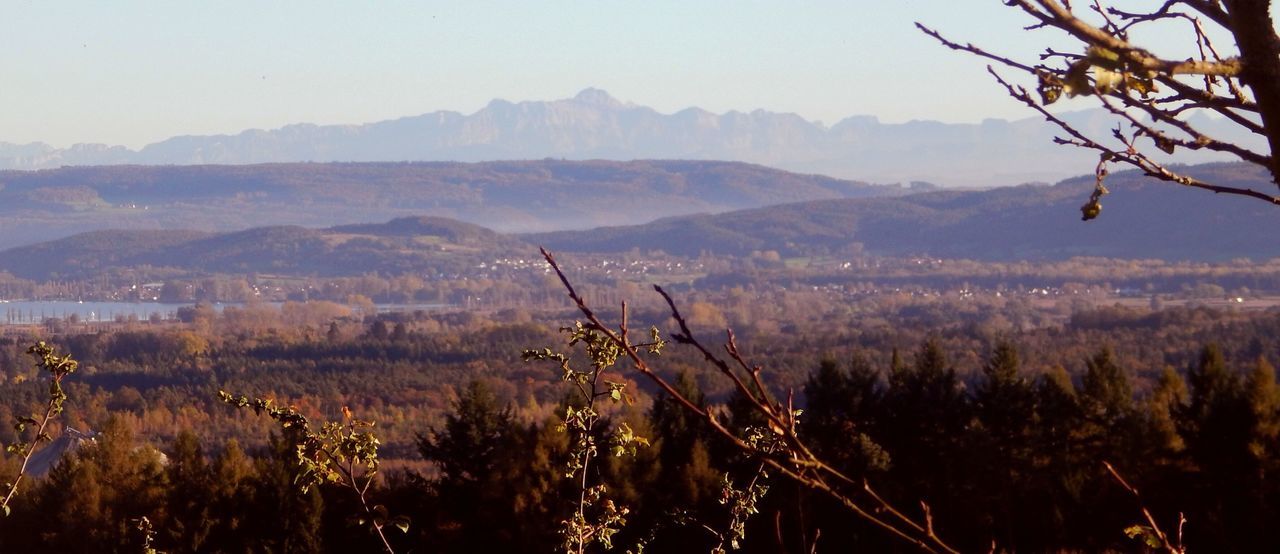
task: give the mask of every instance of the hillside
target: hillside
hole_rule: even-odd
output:
[[[542,160],[517,162],[461,163],[274,164],[245,166],[157,166],[67,167],[51,171],[0,171],[0,249],[68,236],[80,232],[104,229],[193,229],[203,231],[230,231],[265,225],[332,226],[420,215],[449,217],[504,231],[542,231],[647,222],[657,217],[750,208],[787,202],[904,193],[903,189],[787,172],[742,163],[690,161],[636,161],[632,162]]]
[[[688,257],[705,253],[738,256],[773,250],[785,257],[863,253],[895,257],[922,256],[984,260],[1052,260],[1086,256],[1216,261],[1242,257],[1258,259],[1280,257],[1280,245],[1271,238],[1280,234],[1280,210],[1256,200],[1210,194],[1146,179],[1130,172],[1111,175],[1101,218],[1082,223],[1078,208],[1088,195],[1093,180],[1081,177],[1050,186],[1024,186],[978,191],[933,191],[902,196],[821,200],[722,213],[662,218],[647,224],[510,236],[477,225],[435,216],[402,217],[382,224],[352,224],[318,228],[289,225],[260,226],[231,232],[110,230],[84,233],[63,239],[0,251],[0,271],[35,280],[83,279],[104,272],[143,267],[180,274],[253,273],[317,276],[356,276],[368,273],[439,275],[459,272],[499,257],[529,258],[540,244],[557,251],[600,253],[659,250]],[[1255,168],[1236,163],[1192,167],[1191,172],[1208,179],[1244,186],[1265,186],[1265,177]],[[623,204],[644,205],[640,198]]]
[[[702,252],[737,255],[774,249],[785,257],[858,251],[891,256],[922,255],[983,260],[1033,260],[1093,256],[1182,260],[1220,260],[1242,257],[1259,259],[1280,256],[1280,209],[1256,200],[1207,193],[1145,178],[1131,171],[1111,175],[1101,218],[1082,223],[1079,210],[1092,188],[1092,178],[1071,179],[1053,186],[1023,186],[982,191],[939,191],[900,197],[853,199],[800,203],[719,214],[669,218],[642,225],[528,235],[526,240],[561,251],[618,252],[633,248],[660,249],[672,254],[697,255]],[[1212,164],[1191,168],[1191,173],[1210,180],[1266,188],[1269,180],[1256,168],[1239,164]]]
[[[393,220],[384,224],[367,224],[314,229],[292,226],[261,227],[221,234],[184,231],[95,231],[54,241],[0,251],[0,271],[35,280],[82,279],[101,273],[141,267],[170,268],[174,274],[231,274],[262,273],[307,276],[355,276],[371,273],[432,275],[462,271],[481,261],[509,255],[526,255],[533,248],[511,237],[468,223],[433,217],[412,217]]]

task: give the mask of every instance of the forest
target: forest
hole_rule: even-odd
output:
[[[318,421],[372,420],[381,470],[368,491],[369,501],[410,523],[405,534],[388,526],[387,539],[395,552],[551,551],[565,544],[559,523],[572,516],[582,488],[564,475],[575,449],[562,421],[585,401],[554,367],[520,360],[526,349],[562,349],[567,337],[556,329],[581,317],[562,308],[365,313],[333,303],[188,309],[179,321],[11,329],[0,340],[0,418],[38,412],[48,388],[25,352],[38,339],[74,356],[80,369],[65,378],[66,405],[55,425],[94,436],[23,483],[0,527],[0,550],[135,551],[377,551],[381,543],[358,521],[359,503],[336,485],[297,490],[297,432],[218,399],[219,390],[269,399]],[[731,289],[722,297],[694,291],[680,297],[695,335],[718,346],[729,322],[757,321],[736,331],[743,356],[763,368],[763,381],[776,398],[794,394],[799,433],[819,456],[914,514],[924,502],[939,536],[959,551],[1141,550],[1145,507],[1165,529],[1177,529],[1192,551],[1271,551],[1268,524],[1280,516],[1274,473],[1280,465],[1280,393],[1271,363],[1280,352],[1280,312],[1195,305],[1076,304],[1064,318],[1052,307],[1012,301],[979,308],[966,296],[905,298],[852,310],[814,292],[775,302],[734,304]],[[611,541],[619,549],[701,553],[740,537],[745,551],[914,551],[913,547],[813,491],[774,473],[764,479],[752,459],[647,381],[621,365],[606,372],[630,400],[601,408],[600,430],[626,429],[647,441],[628,456],[602,456],[592,474],[629,513]],[[673,343],[654,362],[658,371],[732,430],[745,431],[763,424],[747,400],[694,350]],[[629,315],[632,326],[676,333],[677,324],[659,303],[636,302]],[[1105,460],[1142,495],[1140,501],[1107,473]],[[759,494],[748,515],[740,503],[746,482]],[[0,440],[8,446],[24,439],[18,429],[4,428]],[[19,456],[4,457],[4,474],[15,475]],[[622,293],[592,290],[591,297],[608,301]],[[602,317],[619,317],[616,308],[602,308]]]

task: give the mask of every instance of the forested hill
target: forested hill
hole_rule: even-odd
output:
[[[536,244],[566,252],[662,251],[680,255],[707,253],[744,256],[773,250],[785,257],[863,253],[891,256],[925,256],[987,260],[1040,260],[1090,256],[1210,261],[1244,257],[1263,259],[1280,256],[1280,209],[1256,200],[1212,194],[1143,178],[1134,173],[1117,173],[1107,180],[1112,193],[1104,198],[1101,218],[1082,223],[1079,209],[1093,186],[1092,178],[1073,179],[1053,186],[1026,186],[978,191],[936,191],[903,196],[821,200],[716,214],[665,218],[641,225],[527,235],[509,235],[448,218],[421,216],[399,218],[383,224],[350,224],[320,229],[293,225],[257,226],[231,232],[114,230],[85,233],[59,240],[0,251],[0,270],[35,280],[82,279],[110,271],[148,267],[147,275],[212,273],[261,273],[303,276],[353,276],[373,272],[385,274],[449,274],[501,258],[536,258]],[[1192,172],[1214,182],[1266,188],[1263,174],[1244,165],[1223,164],[1195,167]],[[645,200],[613,195],[616,203],[604,213],[642,214]]]
[[[209,273],[237,274],[260,273],[302,276],[356,276],[368,273],[433,275],[456,273],[503,256],[529,256],[535,248],[514,238],[478,226],[444,218],[414,217],[396,219],[384,224],[363,224],[314,229],[292,226],[271,226],[220,234],[186,231],[95,231],[49,242],[0,251],[0,271],[35,280],[82,279],[105,273],[148,268],[143,274],[153,276],[169,271],[174,274]]]
[[[745,163],[661,160],[624,162],[543,160],[481,163],[381,163],[277,164],[241,166],[146,166],[68,167],[53,170],[0,172],[0,249],[65,237],[83,231],[107,229],[193,229],[205,231],[231,231],[266,225],[326,226],[422,215],[449,217],[508,232],[579,229],[608,224],[637,224],[668,216],[749,208],[788,202],[905,193],[904,189],[787,172]]]
[[[1280,208],[1257,200],[1210,193],[1145,178],[1133,171],[1110,175],[1106,184],[1113,193],[1104,197],[1102,215],[1095,221],[1081,222],[1079,206],[1085,202],[1093,186],[1093,177],[1072,179],[1053,186],[1025,186],[978,191],[939,191],[900,197],[838,200],[800,203],[719,214],[667,218],[643,225],[596,229],[584,232],[558,232],[525,236],[528,241],[564,251],[617,252],[633,248],[660,249],[673,254],[696,255],[702,252],[737,255],[773,250],[786,257],[856,251],[895,256],[917,255],[984,260],[1061,259],[1082,256],[1184,260],[1220,260],[1242,257],[1260,259],[1280,256]],[[1212,181],[1267,190],[1274,187],[1260,170],[1241,164],[1211,164],[1190,168],[1191,173]]]

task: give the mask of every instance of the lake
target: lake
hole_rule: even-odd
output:
[[[194,303],[125,302],[77,301],[6,301],[0,300],[0,325],[40,323],[49,318],[65,319],[75,315],[81,322],[112,322],[119,318],[128,319],[132,316],[139,320],[148,320],[155,314],[161,319],[176,319],[178,308],[193,306]],[[448,304],[377,304],[379,312],[396,312],[420,310],[437,310],[452,307]],[[237,303],[214,303],[214,308],[219,311],[228,306],[241,306]],[[276,306],[280,303],[269,303]]]

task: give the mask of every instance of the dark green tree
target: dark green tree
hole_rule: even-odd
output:
[[[1239,376],[1227,368],[1222,352],[1216,344],[1208,344],[1202,350],[1196,362],[1188,368],[1189,400],[1178,418],[1181,432],[1187,445],[1187,451],[1196,473],[1187,486],[1198,507],[1187,516],[1206,522],[1209,542],[1237,550],[1243,549],[1248,542],[1241,542],[1240,525],[1248,515],[1247,505],[1239,501],[1250,489],[1250,457],[1248,447],[1250,436],[1248,407],[1243,396],[1243,388]]]
[[[964,451],[971,415],[967,397],[937,338],[930,338],[921,345],[912,365],[898,368],[890,373],[884,401],[886,416],[880,422],[875,436],[882,442],[892,462],[887,481],[899,494],[902,502],[924,502],[930,505],[940,521],[960,521],[966,519],[962,508],[972,491],[965,491],[969,470]]]
[[[163,545],[176,551],[193,552],[204,550],[204,545],[216,523],[212,513],[213,501],[209,494],[214,486],[212,471],[205,458],[202,445],[193,432],[184,428],[173,441],[165,468],[169,484],[166,506],[169,517],[162,531],[164,535]]]
[[[455,403],[453,412],[447,416],[442,430],[432,430],[418,438],[419,453],[437,468],[438,476],[431,482],[441,507],[438,516],[443,519],[441,527],[458,529],[456,533],[442,534],[439,538],[446,551],[491,551],[512,546],[511,526],[495,524],[511,520],[510,501],[499,470],[504,459],[518,455],[513,434],[515,427],[510,408],[501,406],[495,394],[483,381],[473,380],[462,392]]]
[[[856,353],[851,357],[848,369],[841,369],[835,360],[824,360],[810,377],[803,388],[806,402],[805,414],[801,418],[802,434],[813,440],[821,455],[851,475],[864,475],[870,471],[885,471],[890,463],[888,455],[875,441],[871,435],[878,422],[878,415],[882,409],[883,393],[879,376],[865,356]]]
[[[667,396],[662,396],[654,401],[649,417],[655,439],[651,448],[658,452],[658,463],[661,469],[656,484],[659,504],[669,506],[682,506],[692,509],[714,499],[718,491],[719,473],[711,468],[709,461],[708,441],[710,437],[706,422],[696,417]],[[705,396],[694,378],[687,372],[679,372],[674,384],[682,395],[701,406],[706,404]]]
[[[254,550],[255,539],[252,534],[255,526],[251,518],[255,514],[266,514],[270,508],[261,504],[262,498],[257,494],[259,477],[253,459],[247,456],[236,439],[230,439],[210,464],[209,489],[206,494],[208,501],[212,527],[202,547],[209,552],[250,552]]]
[[[1027,542],[1026,525],[1019,525],[1021,517],[1029,508],[1026,494],[1033,474],[1032,459],[1036,395],[1031,381],[1021,374],[1017,348],[1009,342],[1001,342],[996,345],[982,369],[982,378],[976,383],[973,398],[976,425],[971,436],[970,448],[974,453],[974,479],[978,482],[973,500],[984,514],[981,525],[1004,546],[1015,549]]]
[[[257,478],[252,496],[253,501],[245,516],[247,524],[243,527],[250,538],[249,550],[296,553],[322,552],[322,539],[324,503],[318,488],[314,487],[304,493],[299,492],[296,482],[298,463],[295,440],[272,433],[266,453],[255,460]]]

